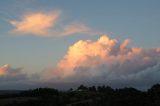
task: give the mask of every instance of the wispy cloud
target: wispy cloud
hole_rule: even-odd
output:
[[[90,28],[84,24],[82,23],[71,23],[71,24],[64,26],[63,31],[58,33],[60,34],[58,35],[65,36],[71,35],[77,33],[81,33],[89,35],[92,35],[99,34],[99,32],[94,31]]]
[[[14,20],[10,21],[10,22],[14,27],[15,29],[13,31],[14,33],[23,34],[29,34],[39,36],[44,36],[50,34],[50,30],[51,30],[50,28],[54,27],[59,17],[60,13],[59,11],[55,11],[51,13],[46,13],[40,12],[32,13],[25,15],[22,17],[21,16],[21,20],[18,21]]]
[[[26,14],[19,19],[21,20],[11,20],[10,23],[14,28],[12,31],[14,33],[20,35],[31,35],[35,36],[52,37],[59,37],[72,35],[77,33],[81,33],[91,35],[99,34],[83,23],[78,22],[70,22],[69,24],[65,25],[60,25],[60,23],[58,21],[60,18],[61,11],[54,11],[52,12],[34,12],[27,14]]]

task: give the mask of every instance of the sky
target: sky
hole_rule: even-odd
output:
[[[57,87],[61,89],[84,83],[85,84],[107,84],[116,87],[131,86],[139,88],[146,88],[152,85],[152,84],[160,82],[160,28],[160,12],[160,0],[120,0],[122,1],[114,0],[79,0],[81,1],[73,0],[1,0],[0,3],[0,79],[0,89],[24,89],[44,86],[53,87]]]

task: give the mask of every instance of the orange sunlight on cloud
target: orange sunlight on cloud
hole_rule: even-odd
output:
[[[44,36],[42,35],[47,36],[50,32],[50,28],[53,27],[54,27],[55,23],[56,23],[58,18],[60,14],[60,12],[59,11],[55,11],[51,13],[43,13],[41,12],[28,14],[22,17],[20,21],[14,21],[16,20],[9,22],[16,28],[12,31],[14,32],[24,34],[33,34],[39,36]]]
[[[52,12],[36,12],[28,14],[25,14],[22,18],[21,16],[21,20],[12,20],[11,19],[10,24],[15,28],[11,31],[16,34],[23,35],[27,36],[28,35],[44,37],[59,37],[72,35],[76,33],[81,33],[85,34],[90,35],[100,34],[100,32],[97,32],[93,30],[87,26],[83,23],[77,22],[72,22],[66,25],[60,24],[58,21],[60,17],[61,12],[59,11],[54,11]]]
[[[142,74],[148,75],[148,72],[153,71],[153,73],[158,69],[159,65],[160,56],[160,52],[158,48],[154,49],[135,48],[128,47],[129,40],[127,39],[123,42],[121,43],[117,41],[119,40],[109,38],[107,35],[102,35],[97,41],[85,40],[87,41],[81,40],[70,46],[67,53],[62,60],[58,63],[56,67],[47,71],[45,70],[44,75],[43,73],[43,78],[48,79],[54,79],[54,81],[59,80],[72,80],[76,81],[76,80],[80,81],[81,80],[88,79],[105,78],[102,80],[95,80],[98,81],[104,81],[107,79],[119,79],[136,78]],[[154,70],[151,69],[154,68]]]
[[[6,71],[9,66],[8,64],[1,66],[0,69],[0,76],[3,76],[7,74],[7,71]]]

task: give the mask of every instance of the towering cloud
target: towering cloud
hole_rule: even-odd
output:
[[[52,37],[59,37],[71,35],[76,33],[80,33],[92,35],[96,34],[98,33],[94,31],[83,23],[72,22],[66,25],[59,23],[60,13],[62,12],[58,11],[54,11],[52,12],[31,12],[30,14],[26,14],[19,20],[12,20],[11,19],[10,24],[15,27],[14,28],[12,32],[21,35],[31,35],[35,36]]]
[[[128,45],[129,41],[128,39],[124,40],[125,41],[121,43],[114,39],[109,38],[107,35],[102,35],[97,41],[85,40],[87,41],[81,40],[77,42],[73,45],[69,47],[69,49],[67,53],[61,61],[57,64],[56,68],[53,69],[45,73],[44,75],[53,80],[75,82],[87,82],[106,83],[106,82],[110,84],[130,84],[134,85],[135,84],[139,84],[143,85],[147,83],[155,83],[159,81],[160,81],[160,77],[158,77],[160,74],[160,48],[145,49],[143,48],[129,47]]]

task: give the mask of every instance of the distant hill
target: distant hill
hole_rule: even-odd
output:
[[[13,94],[17,94],[21,92],[23,92],[23,90],[0,90],[0,95]]]

